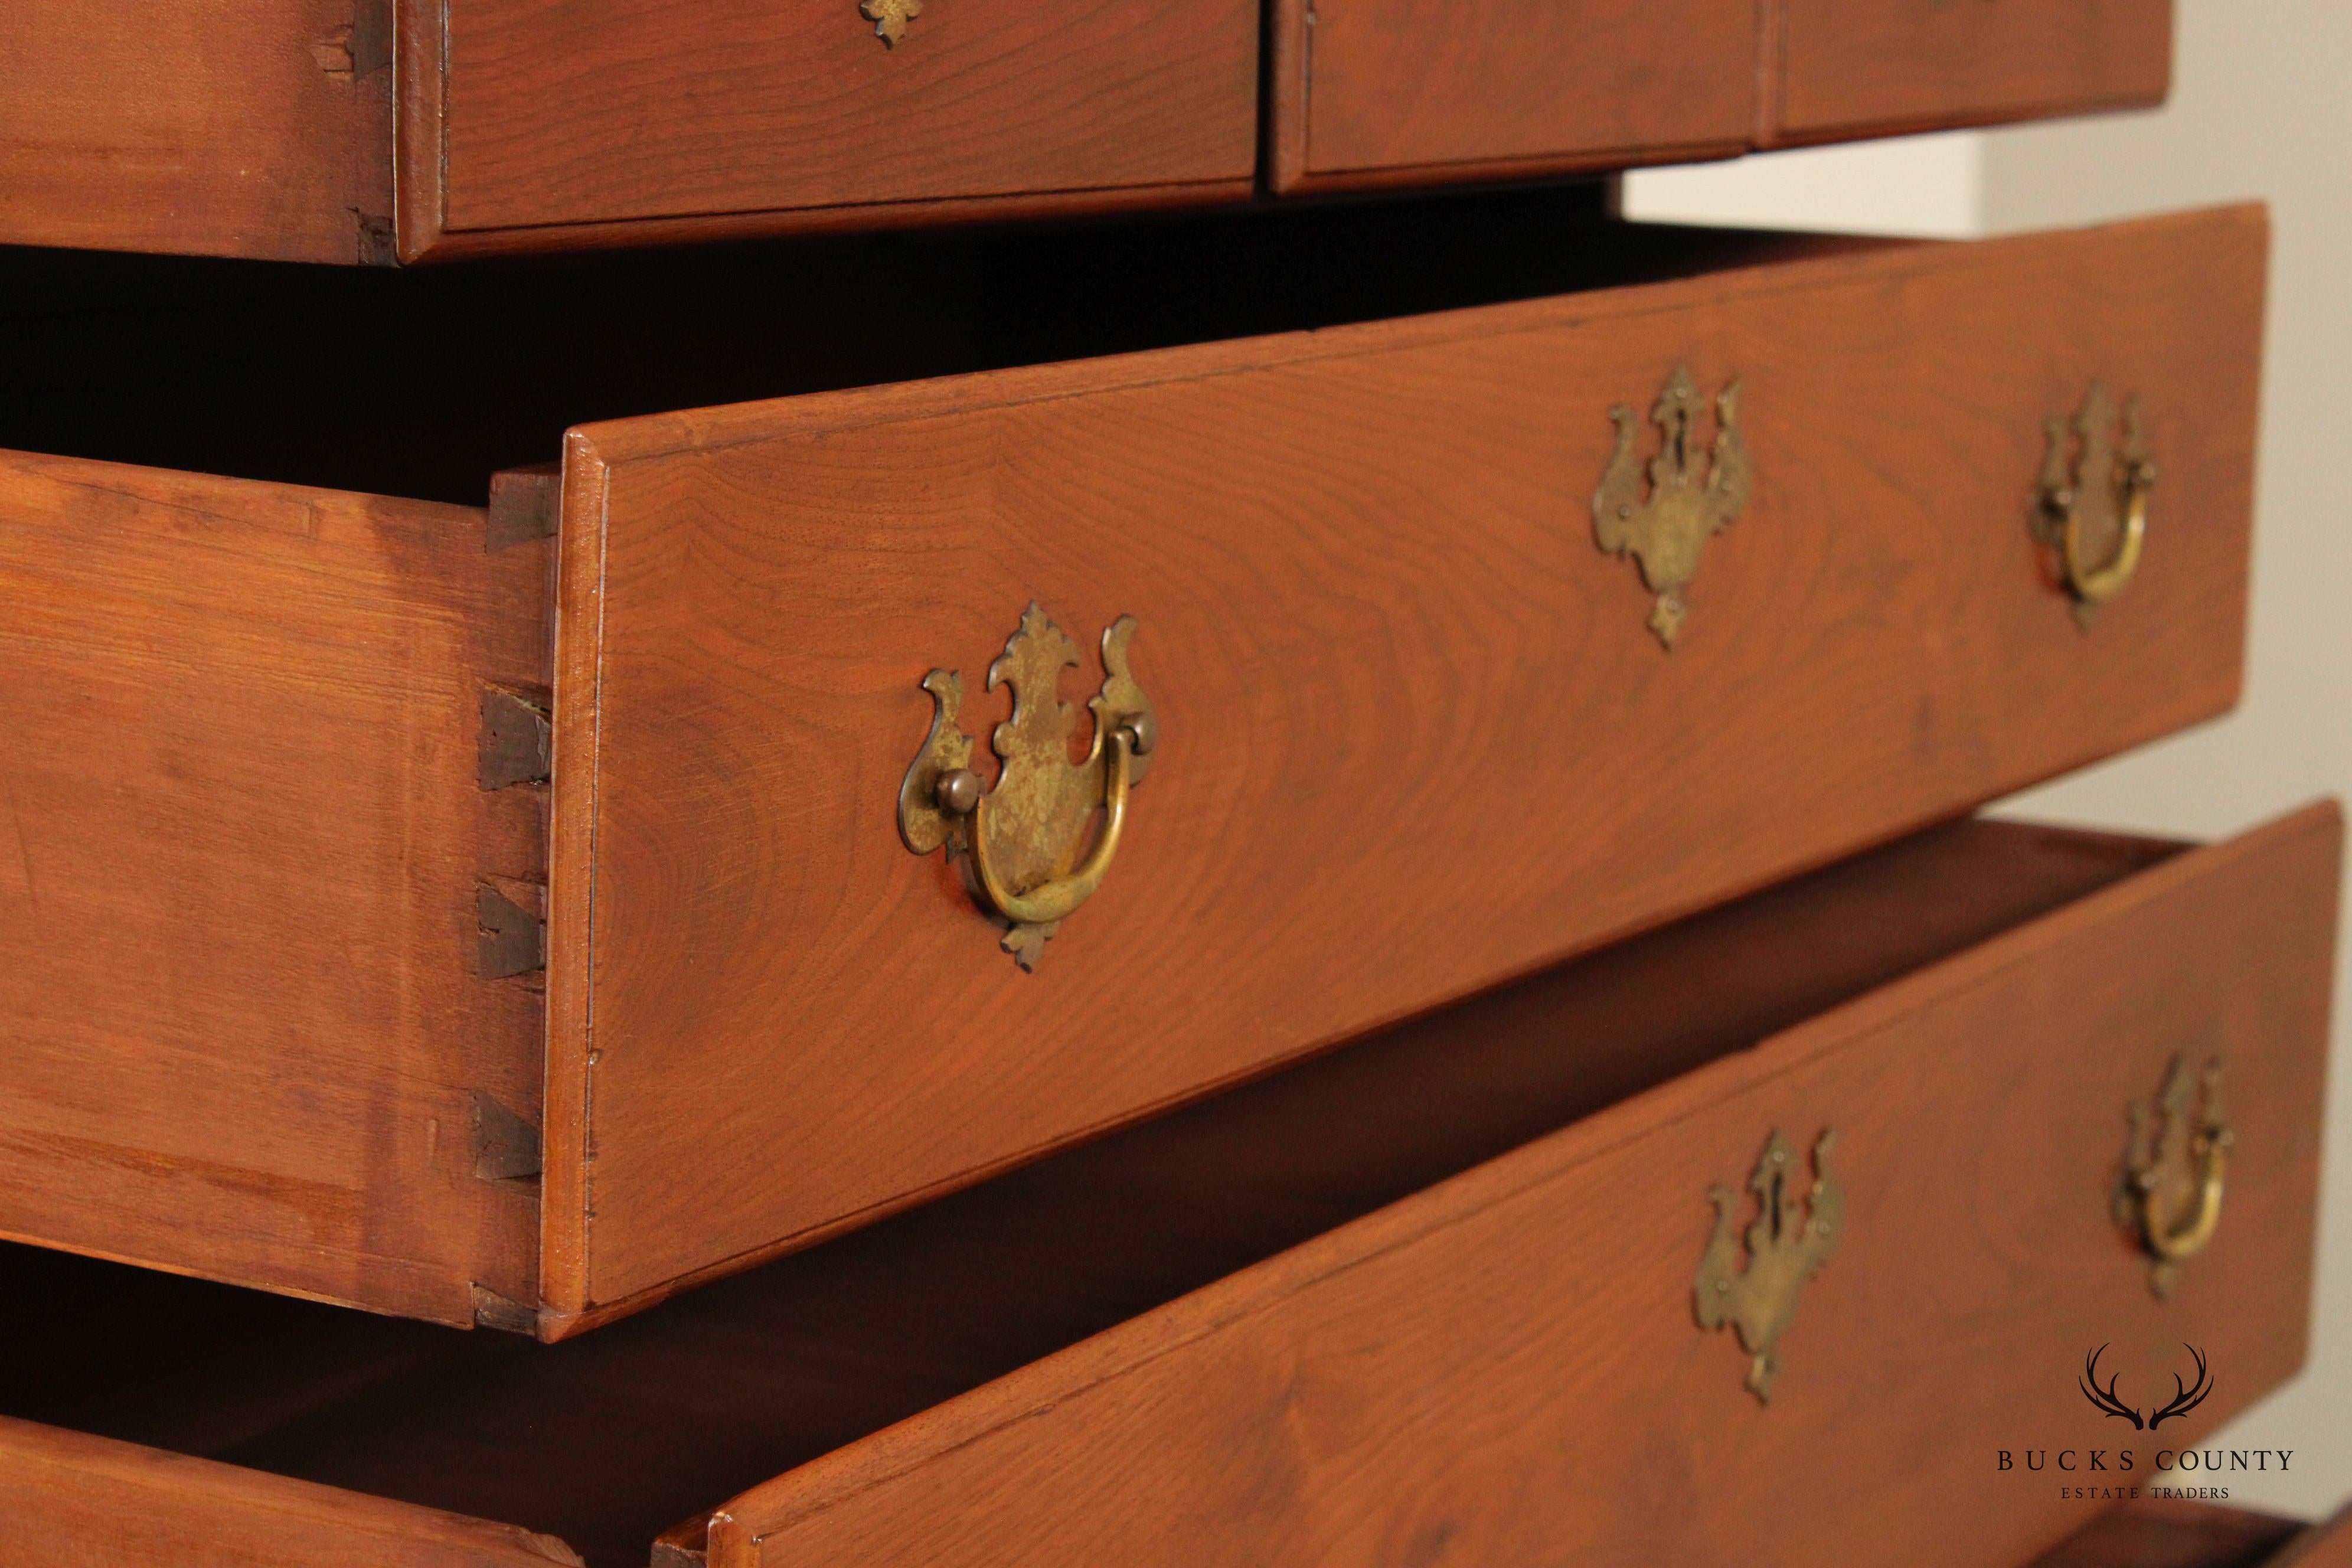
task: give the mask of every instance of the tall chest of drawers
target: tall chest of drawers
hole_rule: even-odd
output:
[[[26,1315],[0,1389],[0,1561],[796,1563],[2030,1563],[2088,1517],[2049,1489],[1969,1490],[2012,1431],[2082,1426],[2084,1350],[2184,1343],[2228,1374],[2164,1433],[2204,1434],[2299,1366],[2305,1335],[2342,824],[2328,803],[2211,847],[1971,819],[1991,799],[2227,711],[2242,684],[2267,226],[2257,207],[1944,246],[1627,224],[1596,173],[1761,147],[2158,101],[2169,67],[2164,5],[1089,5],[390,2],[191,7],[194,67],[157,92],[115,70],[147,23],[110,3],[59,6],[0,70],[0,230],[16,302],[0,323],[0,714],[16,858],[0,894],[0,1229]],[[2023,1344],[2063,1374],[1984,1384]]]

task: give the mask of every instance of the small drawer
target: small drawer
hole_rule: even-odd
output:
[[[2168,88],[2172,9],[2169,0],[2021,0],[1958,5],[1938,0],[1610,0],[1563,5],[1553,0],[1496,0],[1469,7],[1425,0],[1273,0],[1269,184],[1285,192],[1608,169],[1733,155],[1755,147],[1887,134],[2159,103]]]
[[[951,218],[1247,198],[1255,184],[1261,22],[1255,0],[1084,0],[1055,5],[891,0],[220,0],[159,12],[139,0],[83,0],[18,17],[0,68],[0,241],[349,263],[710,238],[811,227],[905,226]]]
[[[507,476],[488,510],[52,456],[0,467],[0,720],[16,742],[16,854],[0,883],[0,1234],[407,1314],[569,1333],[1444,1003],[1760,887],[2228,709],[2241,676],[2264,224],[2244,209],[1967,247],[1854,244],[1536,221],[1486,230],[1548,297],[1304,332],[574,426],[559,471]],[[462,490],[462,454],[631,396],[657,410],[817,374],[940,341],[1004,240],[965,238],[928,274],[911,247],[883,252],[908,301],[905,335],[842,327],[830,284],[877,253],[825,249],[794,275],[755,258],[665,263],[659,289],[593,270],[378,283],[25,330],[25,355],[114,412],[93,453]],[[1411,226],[1491,209],[1451,207],[1210,225],[1236,300],[1281,278],[1311,307],[1431,304],[1430,285],[1316,284],[1307,256],[1408,256]],[[382,375],[354,377],[333,355],[259,394],[237,391],[252,331],[326,342],[362,323],[389,336]],[[1095,288],[1017,349],[1039,359],[1133,329],[1118,290],[1157,298],[1108,250],[1073,263]],[[145,426],[124,412],[160,342],[211,377]],[[36,429],[73,397],[36,375],[0,428]],[[553,363],[507,374],[519,322],[557,323]],[[1171,233],[1115,231],[1102,245],[1143,244],[1189,265]],[[2035,497],[2080,483],[2071,525]]]
[[[1998,823],[1961,823],[1904,840],[559,1345],[463,1334],[26,1248],[0,1249],[26,1355],[0,1370],[0,1510],[48,1562],[128,1555],[176,1562],[325,1563],[663,1564],[1260,1564],[1423,1561],[1440,1548],[1468,1562],[2021,1564],[2083,1526],[2086,1504],[1997,1462],[2001,1447],[2135,1447],[2143,1475],[2292,1374],[2304,1354],[2342,829],[2324,805],[2209,850]],[[2084,1405],[2083,1364],[2122,1406],[2186,1405],[2136,1432]],[[2206,1398],[2174,1399],[2168,1373],[2187,1344],[2208,1368]],[[1787,1200],[1777,1245],[1758,1219],[1770,1193]],[[1857,1492],[1904,1506],[1855,1511]]]

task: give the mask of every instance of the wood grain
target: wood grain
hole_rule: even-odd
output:
[[[535,1192],[474,1177],[473,1094],[538,1121],[542,1004],[534,982],[473,979],[475,884],[483,874],[541,877],[543,791],[476,786],[481,687],[545,680],[545,544],[485,553],[479,510],[0,453],[0,572],[10,609],[0,630],[0,727],[11,739],[0,775],[0,1234],[245,1284],[470,1324],[473,1284],[535,1300]]]
[[[2170,75],[2171,0],[1600,0],[1574,5],[1506,0],[1468,7],[1431,0],[1271,0],[1268,184],[1277,193],[1572,173],[1728,156],[1752,148],[1855,138],[2156,104],[2164,99]]]
[[[1258,22],[1253,0],[1088,0],[1054,5],[931,4],[894,48],[838,0],[705,0],[688,13],[661,0],[454,0],[446,6],[406,4],[401,36],[412,100],[404,107],[402,252],[411,260],[443,248],[535,248],[627,238],[630,227],[730,232],[811,224],[891,222],[979,214],[999,198],[1030,208],[1092,206],[1150,188],[1165,199],[1246,196],[1255,168]],[[887,309],[888,279],[876,279],[875,309]]]
[[[2173,14],[2172,0],[1777,0],[1780,75],[1774,143],[1838,139],[2160,104],[2170,84]]]
[[[23,1565],[102,1563],[125,1568],[322,1568],[334,1563],[364,1563],[374,1568],[542,1568],[549,1563],[579,1565],[581,1560],[561,1542],[506,1526],[447,1515],[230,1467],[0,1417],[0,1515],[8,1521],[0,1562]]]
[[[1436,0],[1273,0],[1269,178],[1274,190],[1592,169],[1730,154],[1748,145],[1756,121],[1758,8],[1753,0],[1601,0],[1563,6],[1551,0],[1492,0],[1471,7]]]
[[[643,1563],[647,1539],[698,1510],[675,1545],[699,1552],[714,1503],[1638,1094],[2168,860],[2178,845],[1965,820],[1907,838],[1094,1142],[555,1347],[372,1316],[35,1249],[0,1246],[0,1290],[43,1355],[0,1360],[0,1413],[552,1534],[597,1564]]]
[[[2305,1341],[2342,819],[2331,805],[2168,864],[733,1500],[710,1522],[711,1568],[785,1563],[1381,1563],[1446,1554],[1474,1562],[1985,1564],[2026,1560],[2080,1526],[2082,1506],[2019,1472],[2004,1491],[1996,1450],[2034,1443],[2118,1446],[2074,1386],[2084,1346],[2111,1341],[2157,1352],[2187,1339],[2233,1373],[2173,1441],[2196,1438],[2296,1368]],[[1805,1140],[1833,1125],[1848,1197],[1844,1246],[1807,1291],[1769,1410],[1740,1386],[1745,1354],[1690,1321],[1691,1275],[1709,1226],[1706,1185],[1743,1177],[1772,1128]],[[2146,1258],[2107,1213],[2130,1101],[2148,1095],[2176,1052],[2226,1057],[2239,1135],[2228,1220],[2166,1303],[2147,1290]]]
[[[2227,709],[2239,687],[2265,224],[2247,209],[1966,247],[1897,247],[1644,288],[1126,359],[587,426],[570,437],[559,641],[543,1331],[835,1230],[1453,997],[1744,891]],[[973,723],[998,716],[976,679],[1033,597],[1083,640],[1124,612],[1140,618],[1134,668],[1160,708],[1164,741],[1112,877],[1032,976],[1016,970],[950,873],[901,846],[892,819],[898,781],[929,724],[924,670],[971,672]],[[1680,646],[1661,651],[1635,567],[1593,549],[1588,500],[1610,454],[1612,404],[1646,404],[1678,362],[1711,391],[1738,378],[1757,498],[1708,548]],[[2147,398],[2166,490],[2140,579],[2086,635],[2046,579],[2025,525],[2045,417],[2072,410],[2094,376]]]
[[[384,23],[391,0],[177,0],[163,6],[136,0],[77,0],[12,6],[0,58],[0,243],[225,255],[344,263],[378,259],[391,216],[391,62]]]

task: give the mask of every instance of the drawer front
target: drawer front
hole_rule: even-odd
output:
[[[1780,140],[1807,141],[2147,105],[2161,101],[2169,85],[2173,19],[2170,0],[1781,0]]]
[[[1433,0],[1273,0],[1268,182],[1276,192],[1611,168],[1735,155],[1752,147],[1881,134],[2158,103],[2169,86],[2171,0],[1591,0],[1576,5],[1501,0],[1470,8]]]
[[[1247,194],[1255,172],[1259,20],[1252,0],[1089,0],[1050,7],[930,1],[786,0],[703,0],[686,9],[662,0],[402,0],[402,245],[404,255],[661,237],[664,226],[698,234],[777,226],[777,215],[802,214],[807,222],[860,221],[856,209],[897,205],[899,218],[1019,197],[1047,205]],[[874,308],[887,310],[887,280],[877,280]]]
[[[0,1417],[0,1515],[8,1524],[0,1556],[12,1564],[107,1563],[145,1568],[324,1568],[327,1564],[363,1563],[373,1568],[543,1568],[582,1561],[562,1543],[528,1531],[157,1450]]]
[[[1757,110],[1758,6],[1750,0],[1606,0],[1561,5],[1554,0],[1496,0],[1470,7],[1436,0],[1274,0],[1272,183],[1278,191],[1343,183],[1461,178],[1466,170],[1581,167],[1725,156],[1745,149],[1754,137]]]
[[[1892,247],[1678,283],[1312,334],[593,426],[570,437],[558,637],[544,1293],[556,1326],[797,1243],[1442,1001],[1727,897],[2227,709],[2239,685],[2264,231],[2258,213],[2240,211],[1965,247]],[[909,853],[898,797],[936,711],[926,671],[958,670],[981,770],[1009,699],[982,678],[1033,602],[1070,637],[1072,704],[1104,679],[1087,645],[1130,615],[1129,669],[1156,710],[1157,742],[1108,875],[1025,973],[941,855]],[[1708,540],[1671,651],[1654,635],[1667,609],[1635,563],[1596,549],[1592,500],[1615,448],[1612,405],[1647,405],[1680,364],[1710,396],[1735,380],[1753,489],[1736,523]],[[2098,379],[2141,396],[2163,489],[2136,580],[2084,626],[2029,530],[2045,432]],[[1077,857],[1076,826],[1028,852]]]
[[[805,1468],[720,1510],[708,1531],[710,1568],[786,1563],[1376,1563],[1451,1555],[1467,1563],[2023,1563],[2081,1525],[2085,1507],[2038,1476],[1998,1470],[2000,1449],[2135,1447],[2143,1483],[2159,1448],[2191,1443],[2300,1364],[2305,1336],[2341,822],[2321,807],[2219,849],[2193,852]],[[1796,1299],[1767,1405],[1743,1386],[1748,1348],[1694,1322],[1694,1284],[1716,1220],[1707,1189],[1742,1184],[1776,1130],[1803,1151],[1832,1129],[1842,1240]],[[2157,1094],[2173,1061],[2222,1061],[2231,1142],[2221,1222],[2159,1300],[2145,1250],[2112,1210],[2134,1107]],[[2087,1352],[2134,1358],[2118,1396],[2170,1394],[2156,1366],[2185,1342],[2212,1369],[2210,1397],[2155,1431],[2134,1432],[2086,1405],[2079,1382]]]

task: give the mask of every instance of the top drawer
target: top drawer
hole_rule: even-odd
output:
[[[1454,997],[1750,889],[2227,709],[2241,672],[2264,226],[2238,210],[1972,246],[1843,245],[1591,227],[1541,235],[1549,257],[1626,255],[1688,276],[1412,319],[587,425],[565,440],[558,535],[530,508],[462,509],[20,456],[0,467],[0,731],[16,738],[18,860],[1,864],[0,1232],[431,1316],[528,1322],[558,1336]],[[761,268],[734,304],[830,300]],[[2043,488],[2074,492],[2074,586]],[[224,434],[286,436],[249,406],[229,407]],[[453,400],[432,435],[491,416]],[[229,343],[273,304],[214,320]],[[560,555],[551,638],[541,595]]]
[[[403,78],[401,246],[404,255],[721,232],[798,213],[804,223],[837,222],[851,206],[903,221],[1021,198],[1030,206],[1244,195],[1253,173],[1257,32],[1255,0],[1087,0],[1052,5],[929,0],[452,0],[403,6]]]
[[[1274,0],[1270,184],[1279,192],[1617,167],[1734,154],[1753,147],[1933,129],[2158,102],[2169,83],[2170,0],[1494,0],[1471,7],[1433,0]]]

